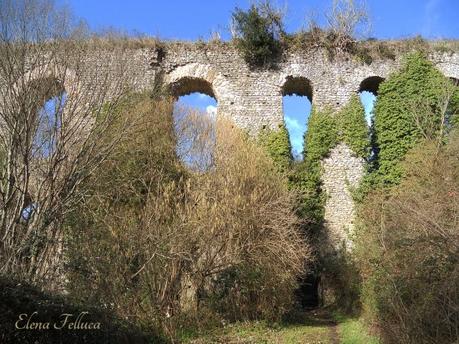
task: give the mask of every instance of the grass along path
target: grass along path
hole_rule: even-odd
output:
[[[325,344],[380,344],[377,339],[368,335],[366,330],[359,320],[338,315],[333,316],[328,312],[322,310],[299,313],[288,322],[278,325],[273,325],[269,326],[266,322],[247,322],[232,324],[208,333],[197,338],[183,340],[185,343],[194,344],[208,344],[212,343],[231,344]]]

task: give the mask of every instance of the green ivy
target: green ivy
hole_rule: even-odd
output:
[[[299,212],[301,216],[309,220],[309,224],[320,225],[323,220],[326,195],[322,192],[321,177],[321,160],[340,142],[345,142],[354,152],[359,157],[368,158],[370,148],[368,128],[365,120],[364,109],[356,94],[343,109],[336,113],[331,107],[318,111],[313,109],[308,122],[308,129],[305,135],[304,162],[293,162],[288,132],[285,125],[280,125],[278,130],[265,129],[259,133],[259,143],[265,148],[280,172],[288,174],[290,188],[297,190],[301,196],[299,207]]]
[[[301,198],[299,209],[300,216],[309,220],[314,229],[319,229],[322,224],[324,216],[324,208],[326,200],[326,195],[322,192],[321,171],[321,161],[338,142],[339,136],[339,129],[331,107],[321,111],[317,111],[313,108],[308,121],[308,128],[304,140],[304,162],[298,166],[291,178],[292,187],[299,191]]]
[[[308,121],[308,129],[305,137],[304,162],[297,164],[290,177],[291,186],[301,192],[302,198],[300,206],[300,214],[304,217],[308,219],[314,224],[320,226],[323,220],[326,195],[322,192],[321,173],[321,162],[339,142],[344,142],[352,149],[357,156],[367,159],[370,151],[370,146],[368,128],[365,118],[365,110],[356,94],[344,108],[337,112],[330,108],[327,108],[320,111],[313,110]]]
[[[264,147],[273,160],[275,165],[279,172],[284,173],[288,172],[292,162],[291,146],[287,129],[283,124],[279,126],[278,130],[274,130],[269,128],[262,130],[259,135],[259,140],[260,144]]]
[[[357,95],[353,95],[348,103],[340,113],[338,117],[340,132],[340,140],[347,144],[357,156],[367,159],[370,153],[370,148],[369,131],[367,123],[365,119],[365,110],[358,96]]]
[[[384,82],[380,85],[378,99],[375,108],[374,131],[376,147],[376,162],[377,170],[373,178],[377,184],[389,186],[398,183],[403,175],[403,170],[399,163],[410,149],[414,147],[420,138],[426,135],[436,136],[443,124],[441,118],[443,104],[445,96],[445,88],[453,85],[422,53],[418,52],[407,56],[404,65],[401,70],[393,74]]]
[[[327,108],[322,111],[317,111],[313,109],[309,118],[308,125],[308,129],[305,135],[304,150],[304,159],[310,164],[317,163],[328,154],[331,149],[338,143],[339,137],[339,126],[331,108]]]

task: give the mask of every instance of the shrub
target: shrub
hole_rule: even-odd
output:
[[[458,252],[459,242],[458,219],[459,205],[457,201],[459,193],[459,139],[455,135],[446,146],[438,146],[438,142],[430,140],[423,141],[407,155],[403,165],[405,177],[398,185],[389,190],[379,190],[371,192],[359,209],[358,214],[359,222],[356,233],[356,253],[363,280],[363,302],[366,315],[376,323],[386,343],[452,343],[457,341],[459,321],[459,269]]]
[[[280,11],[275,10],[268,1],[254,4],[246,11],[236,8],[232,16],[233,28],[236,46],[240,51],[248,64],[257,67],[268,67],[274,65],[281,52],[280,36],[283,32],[283,25],[282,21],[283,17]]]
[[[320,27],[312,16],[308,20],[308,31],[301,31],[297,33],[283,36],[283,42],[290,46],[303,50],[308,49],[324,49],[329,59],[332,60],[337,56],[341,56],[344,54],[351,54],[357,56],[366,63],[371,63],[371,56],[357,40],[357,36],[363,36],[369,24],[369,15],[364,3],[352,0],[333,0],[330,9],[324,13],[326,25]]]
[[[123,317],[128,317],[145,326],[162,328],[169,336],[174,337],[184,318],[204,321],[202,314],[208,314],[207,319],[222,317],[230,319],[259,318],[277,319],[291,304],[298,274],[302,273],[309,255],[308,247],[298,228],[299,220],[294,213],[293,196],[287,189],[285,181],[276,171],[272,161],[259,146],[227,120],[219,119],[216,125],[217,142],[213,142],[211,165],[205,170],[186,169],[175,156],[175,142],[196,140],[195,130],[180,130],[174,138],[170,103],[141,98],[133,104],[127,104],[124,114],[130,118],[140,119],[139,125],[125,133],[124,139],[85,187],[88,196],[69,220],[69,265],[70,291],[75,297],[98,304],[104,304]],[[198,135],[198,142],[191,142],[194,149],[206,149],[210,146]],[[185,124],[177,127],[194,126],[195,115],[181,117]]]

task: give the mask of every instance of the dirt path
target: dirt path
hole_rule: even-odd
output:
[[[330,343],[333,344],[340,344],[339,334],[338,331],[338,327],[336,323],[334,325],[330,326],[329,330],[330,334]]]
[[[333,317],[331,313],[326,310],[320,309],[322,310],[317,310],[308,312],[309,316],[317,322],[317,324],[320,324],[328,329],[329,337],[329,344],[340,344],[340,341],[338,329],[338,324]]]
[[[330,312],[326,310],[311,310],[309,311],[300,311],[294,314],[290,320],[278,327],[271,327],[262,322],[247,322],[231,325],[206,336],[187,342],[195,344],[208,344],[212,343],[239,344],[290,344],[294,343],[303,344],[340,344],[340,340],[338,324]]]

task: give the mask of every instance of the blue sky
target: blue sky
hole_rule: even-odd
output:
[[[137,32],[165,39],[176,39],[185,40],[208,39],[213,32],[219,32],[223,39],[230,39],[229,28],[231,13],[235,7],[248,8],[252,2],[245,0],[202,0],[198,1],[186,0],[171,0],[167,1],[151,0],[56,0],[60,3],[68,5],[78,17],[85,18],[91,28],[96,30],[112,27],[131,33]],[[383,39],[411,37],[420,34],[427,38],[459,38],[459,0],[366,0],[372,23],[369,36]],[[306,18],[313,14],[320,24],[324,19],[321,15],[330,5],[331,1],[317,0],[291,0],[273,2],[286,9],[286,28],[288,32],[295,32],[306,25]],[[285,121],[290,133],[294,154],[299,155],[302,150],[303,134],[306,128],[306,122],[310,109],[310,105],[305,97],[284,97],[284,111]],[[180,99],[182,103],[200,108],[206,111],[215,111],[216,103],[214,99],[194,94]],[[369,94],[360,96],[368,114],[371,110],[374,97]]]
[[[150,35],[158,36],[162,38],[193,40],[200,38],[207,39],[213,31],[220,31],[223,37],[229,38],[228,29],[232,10],[236,7],[246,8],[250,5],[250,1],[244,0],[201,0],[197,1],[187,0],[172,0],[166,1],[150,0],[56,0],[60,3],[69,5],[77,16],[84,17],[94,29],[110,26],[121,28],[128,31],[137,31]],[[459,10],[459,0],[366,0],[372,20],[372,30],[371,35],[378,38],[398,38],[421,34],[429,38],[459,38],[459,21],[457,17]],[[291,0],[273,2],[287,9],[286,26],[290,32],[300,29],[305,23],[305,19],[309,13],[321,14],[329,7],[331,1],[317,0]],[[322,17],[318,16],[319,22]]]

